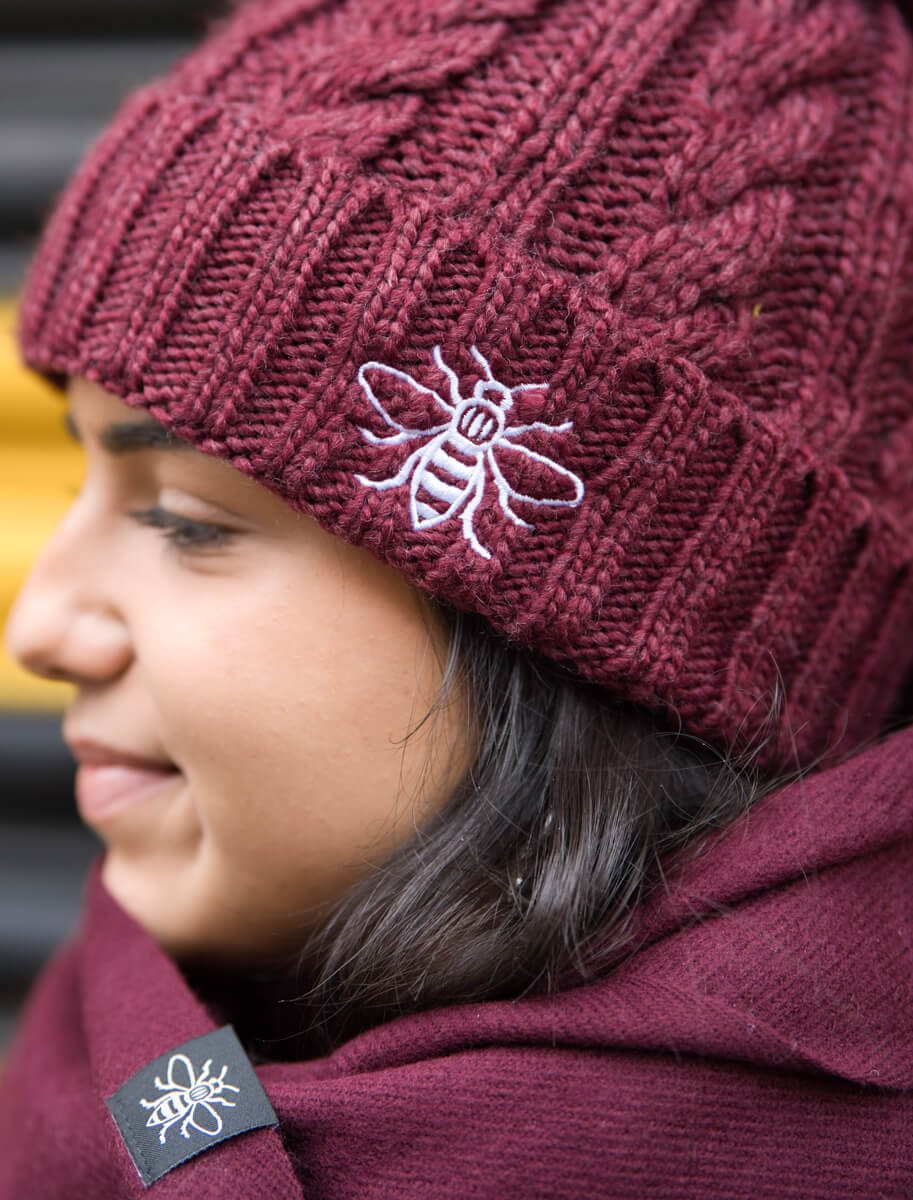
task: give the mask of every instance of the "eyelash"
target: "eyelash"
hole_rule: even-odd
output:
[[[235,535],[234,531],[212,523],[199,521],[179,516],[159,506],[155,506],[149,509],[134,511],[128,515],[142,525],[160,530],[167,541],[178,550],[189,552],[210,549],[222,548],[228,544]]]

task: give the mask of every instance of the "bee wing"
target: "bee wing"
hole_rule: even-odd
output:
[[[195,1072],[191,1062],[188,1057],[182,1054],[173,1054],[170,1058],[166,1080],[168,1085],[171,1089],[181,1091],[188,1090],[196,1084],[197,1080]],[[184,1069],[178,1072],[178,1078],[175,1074],[177,1063]],[[180,1076],[186,1075],[186,1080]]]
[[[223,1120],[210,1103],[204,1100],[195,1103],[188,1123],[207,1136],[215,1136],[222,1131]],[[200,1121],[200,1109],[204,1110],[212,1119],[212,1124],[208,1126]]]
[[[545,455],[507,437],[502,437],[490,450],[500,485],[507,489],[510,498],[534,504],[555,507],[574,507],[581,502],[584,492],[584,485],[581,479],[571,471]]]
[[[440,426],[429,429],[414,430],[402,429],[398,432],[387,436],[377,435],[365,427],[359,426],[359,431],[366,441],[373,445],[389,446],[402,444],[408,441],[432,435],[442,430],[445,426]]]
[[[411,453],[401,465],[399,469],[393,476],[378,480],[373,480],[362,474],[357,474],[353,477],[363,485],[379,490],[386,490],[400,486],[407,480],[423,453],[423,448],[419,447]]]
[[[429,409],[433,413],[432,420],[439,419],[443,413],[449,420],[454,410],[435,390],[420,383],[407,373],[398,369],[376,361],[369,361],[359,367],[357,378],[368,400],[383,419],[387,426],[394,429],[401,435],[421,436],[434,431],[427,428],[427,416]],[[393,416],[389,410],[394,404],[399,411],[408,410],[410,421],[419,423],[418,428],[411,428]],[[405,384],[408,390],[405,394],[401,385]],[[383,392],[383,399],[378,395],[378,391]],[[433,402],[433,408],[428,402]]]

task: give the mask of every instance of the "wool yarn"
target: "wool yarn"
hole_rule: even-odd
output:
[[[724,747],[743,748],[762,736],[773,695],[786,703],[766,760],[802,762],[877,734],[913,661],[910,497],[913,479],[913,59],[910,34],[896,6],[874,0],[257,0],[224,13],[201,44],[161,79],[130,94],[56,203],[27,276],[18,330],[24,361],[53,380],[83,375],[151,414],[200,449],[223,457],[340,536],[368,548],[432,594],[482,614],[501,632]]]

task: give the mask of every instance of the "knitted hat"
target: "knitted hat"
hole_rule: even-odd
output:
[[[255,478],[334,533],[368,548],[429,592],[484,615],[502,633],[637,702],[678,715],[686,729],[729,747],[746,744],[762,729],[773,693],[786,693],[788,722],[767,758],[809,758],[877,733],[913,658],[913,521],[913,51],[898,10],[876,0],[273,0],[239,6],[163,79],[132,94],[85,160],[51,216],[24,288],[20,336],[25,362],[52,378],[84,375]]]

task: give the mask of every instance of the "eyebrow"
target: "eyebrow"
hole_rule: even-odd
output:
[[[99,444],[110,454],[119,455],[146,450],[183,450],[191,448],[190,443],[176,436],[156,421],[150,420],[117,422],[107,425],[99,435]],[[71,413],[67,412],[64,416],[64,424],[69,434],[77,441],[82,440]]]

